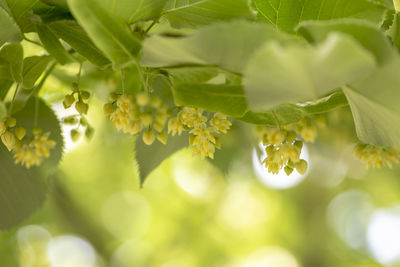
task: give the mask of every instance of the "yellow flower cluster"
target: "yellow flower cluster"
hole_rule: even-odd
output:
[[[39,166],[42,162],[44,158],[48,158],[50,155],[50,150],[54,148],[56,144],[55,141],[48,139],[50,133],[42,134],[42,130],[39,128],[33,128],[33,139],[27,143],[23,142],[25,141],[26,130],[21,127],[16,127],[16,119],[11,117],[10,116],[7,120],[0,122],[0,128],[1,140],[8,150],[13,152],[14,159],[16,164],[20,164],[24,167],[29,168],[34,165]]]
[[[294,128],[295,128],[295,132],[300,135],[303,140],[307,142],[314,143],[318,134],[317,131],[317,129],[312,120],[308,119],[303,119],[297,123]]]
[[[177,115],[176,117],[171,118],[168,122],[168,133],[171,133],[173,136],[177,134],[181,135],[183,131],[187,131],[191,134],[188,141],[193,148],[193,153],[203,158],[209,157],[210,158],[214,158],[215,148],[220,149],[220,141],[215,135],[223,133],[227,133],[231,125],[231,123],[224,114],[215,113],[211,119],[204,115],[202,110],[196,108],[184,107]]]
[[[166,105],[162,103],[161,99],[157,97],[150,97],[146,92],[142,92],[133,97],[133,96],[125,94],[119,95],[114,93],[110,94],[111,102],[104,105],[104,111],[109,117],[118,131],[135,135],[139,134],[143,130],[142,140],[145,144],[150,145],[154,142],[156,137],[160,142],[164,144],[167,142],[168,135],[164,130],[165,125],[168,118],[167,109]],[[158,132],[156,136],[154,131]]]
[[[400,152],[397,148],[377,146],[365,144],[358,144],[354,149],[353,154],[356,158],[360,160],[365,164],[366,164],[367,168],[373,167],[380,168],[383,166],[388,166],[386,167],[392,168],[393,164],[398,164],[400,161]]]
[[[276,174],[283,168],[287,175],[290,175],[295,168],[300,174],[305,174],[308,166],[307,162],[299,157],[303,146],[303,142],[299,140],[296,140],[296,132],[291,130],[272,128],[265,126],[256,126],[256,133],[260,136],[260,140],[266,148],[265,149],[267,156],[263,161],[269,173]]]

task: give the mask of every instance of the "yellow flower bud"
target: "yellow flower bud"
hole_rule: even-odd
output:
[[[34,136],[38,136],[41,135],[42,131],[42,129],[38,127],[34,127],[32,131],[34,135]]]
[[[67,95],[64,97],[63,104],[64,108],[66,109],[72,106],[72,105],[75,101],[75,99],[73,95]]]
[[[81,133],[76,129],[72,129],[70,133],[72,141],[75,142],[77,142],[79,140]]]
[[[140,116],[140,120],[143,125],[143,126],[147,127],[148,126],[152,123],[153,119],[151,114],[149,113],[141,113]]]
[[[288,177],[293,171],[293,168],[289,167],[290,166],[285,166],[284,170]]]
[[[21,127],[17,127],[14,132],[16,137],[20,140],[21,140],[25,137],[26,133],[26,130],[25,129]]]
[[[153,97],[151,100],[151,106],[156,109],[158,109],[162,103],[160,98],[158,97]]]
[[[306,173],[308,166],[307,162],[303,159],[299,161],[296,165],[296,169],[299,174],[304,175]]]
[[[145,92],[141,92],[136,95],[136,101],[139,106],[145,106],[149,103],[150,99],[149,95]]]
[[[151,145],[155,140],[155,136],[153,131],[152,130],[148,130],[143,133],[142,138],[143,142],[147,145]]]
[[[77,111],[81,114],[87,114],[89,106],[85,103],[80,101],[76,103],[75,106],[76,111]]]
[[[89,99],[91,94],[89,93],[91,92],[86,91],[82,91],[81,94],[82,99],[86,100]]]
[[[16,143],[16,139],[14,135],[14,134],[10,133],[12,132],[6,131],[1,137],[1,139],[3,143],[7,148],[10,151],[14,148]]]
[[[167,142],[168,136],[167,132],[163,131],[163,132],[158,133],[157,138],[157,140],[161,142],[162,144],[166,144]]]
[[[139,133],[141,131],[142,127],[141,122],[138,120],[134,121],[131,121],[129,125],[129,130],[128,132],[133,135],[135,135]]]
[[[269,144],[273,144],[277,145],[282,143],[285,139],[285,135],[284,134],[281,130],[277,129],[268,134],[268,140]]]
[[[16,126],[16,119],[13,117],[8,117],[6,121],[6,125],[9,127],[13,127]]]
[[[111,115],[115,110],[115,108],[112,103],[108,103],[103,106],[103,110],[105,115]]]
[[[91,127],[88,126],[85,131],[85,136],[88,140],[92,139],[92,138],[94,134],[94,129],[95,128]]]

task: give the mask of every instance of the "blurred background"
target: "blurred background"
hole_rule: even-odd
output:
[[[307,145],[304,157],[308,159],[310,169],[305,175],[270,175],[263,168],[251,142],[243,136],[228,138],[228,143],[245,145],[245,149],[236,155],[226,171],[222,171],[209,162],[193,156],[190,150],[182,150],[168,159],[147,178],[144,187],[140,188],[137,168],[134,158],[135,139],[116,132],[103,114],[102,105],[112,87],[119,86],[114,77],[104,77],[86,67],[81,82],[96,95],[91,101],[88,120],[96,129],[92,140],[71,141],[68,126],[64,126],[65,152],[58,172],[48,179],[50,191],[44,206],[24,223],[8,232],[0,232],[0,266],[71,267],[128,267],[132,266],[171,267],[263,267],[293,267],[350,266],[355,267],[400,266],[400,189],[399,168],[368,170],[352,157],[352,148],[356,141],[353,124],[348,108],[336,110],[327,116],[327,127],[319,129],[318,142]],[[71,114],[62,109],[61,101],[75,77],[77,66],[58,67],[43,88],[41,96],[49,102],[60,118]],[[251,136],[252,126],[234,122],[234,127],[243,129]],[[40,52],[26,44],[26,55]],[[216,161],[225,155],[216,153]]]

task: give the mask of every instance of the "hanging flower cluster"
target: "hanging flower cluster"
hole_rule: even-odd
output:
[[[297,135],[295,131],[289,129],[290,127],[284,129],[274,128],[266,126],[256,126],[256,133],[260,136],[260,140],[266,148],[265,149],[267,156],[262,162],[270,173],[277,174],[283,168],[287,175],[290,175],[295,168],[300,174],[304,174],[306,172],[308,165],[304,159],[300,159],[301,151],[304,143],[300,140],[296,140]]]
[[[149,96],[146,92],[142,92],[134,96],[133,95],[110,93],[110,102],[104,105],[104,112],[113,123],[117,130],[121,132],[133,135],[139,134],[143,131],[142,139],[145,144],[151,145],[156,139],[165,145],[169,136],[164,130],[166,122],[168,118],[167,108],[160,98],[155,96]]]
[[[400,161],[400,150],[395,148],[389,147],[376,146],[367,144],[357,144],[353,151],[353,155],[360,160],[365,164],[366,164],[367,168],[373,167],[380,168],[384,166],[391,168],[393,167],[393,164],[398,164]]]
[[[15,118],[10,117],[3,121],[0,122],[0,129],[1,139],[3,143],[9,151],[12,151],[14,158],[16,164],[20,164],[28,169],[32,166],[37,166],[41,165],[42,161],[50,156],[50,150],[54,148],[57,143],[49,138],[50,132],[43,134],[40,128],[35,127],[32,132],[33,136],[30,138],[26,138],[26,130],[22,127],[16,127],[17,122]]]
[[[171,118],[168,122],[168,133],[171,133],[173,136],[177,134],[179,135],[184,131],[188,131],[190,135],[189,140],[190,144],[193,148],[193,153],[203,158],[209,157],[210,158],[214,158],[215,148],[220,149],[220,139],[215,135],[222,134],[226,134],[230,127],[231,123],[224,114],[215,113],[211,119],[204,115],[202,110],[194,108],[185,107],[180,111],[179,111],[176,117]]]
[[[72,141],[77,142],[82,134],[82,128],[84,128],[84,134],[87,139],[91,139],[94,133],[94,129],[88,122],[85,117],[88,111],[89,107],[87,102],[91,96],[90,92],[79,89],[78,83],[72,83],[72,93],[64,97],[63,104],[64,108],[67,109],[71,107],[75,102],[75,109],[80,115],[72,115],[67,117],[63,119],[63,123],[68,125],[72,125],[76,126],[70,133]]]

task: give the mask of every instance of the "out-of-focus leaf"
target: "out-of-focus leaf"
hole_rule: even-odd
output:
[[[354,40],[346,36],[333,33],[322,43],[315,47],[307,47],[296,45],[290,45],[283,47],[274,42],[270,42],[265,45],[254,54],[250,60],[244,74],[244,84],[250,110],[255,111],[266,111],[282,103],[294,103],[311,99],[316,99],[343,85],[361,78],[371,72],[376,66],[375,58]]]
[[[25,89],[29,89],[33,87],[34,87],[35,83],[37,80],[42,74],[46,69],[48,65],[51,61],[52,60],[50,56],[30,56],[32,57],[28,57],[24,58],[23,65],[23,86]]]
[[[173,87],[175,102],[177,105],[198,107],[206,110],[223,113],[224,114],[235,117],[241,117],[247,110],[247,105],[246,100],[242,86],[220,84],[222,85],[208,84],[197,84],[181,83]]]
[[[22,77],[23,55],[23,49],[21,44],[17,43],[13,43],[5,45],[1,48],[0,53],[0,59],[4,60],[4,61],[8,62],[11,76],[14,81],[18,83],[22,83]]]
[[[174,84],[183,83],[200,83],[205,82],[218,75],[219,71],[218,68],[206,67],[185,67],[181,68],[171,68],[167,70],[168,74],[172,77],[172,80]]]
[[[139,51],[141,47],[141,43],[139,39],[133,35],[128,26],[124,23],[116,16],[105,8],[101,0],[87,0],[83,1],[79,0],[67,0],[71,11],[80,24],[85,30],[91,39],[104,53],[113,63],[114,69],[119,69],[127,66],[135,62]]]
[[[369,76],[364,80],[352,83],[348,86],[344,87],[344,92],[348,100],[353,115],[358,137],[362,142],[382,146],[400,146],[400,107],[399,102],[400,94],[398,89],[400,86],[400,77],[397,72],[400,68],[400,60],[397,55],[390,63],[383,66]]]
[[[19,26],[22,32],[31,32],[35,30],[35,28],[33,22],[33,14],[29,13],[32,8],[39,0],[6,0],[7,5],[10,12],[16,22]]]
[[[59,63],[64,64],[65,64],[71,61],[71,57],[67,51],[65,49],[61,43],[59,39],[50,29],[47,25],[41,24],[42,25],[37,25],[37,32],[41,41],[46,49]]]
[[[0,7],[0,26],[1,24],[0,33],[0,46],[2,46],[5,42],[10,41],[17,41],[21,39],[19,33],[19,29],[18,27],[13,20],[9,15],[4,9]]]
[[[371,52],[377,59],[379,63],[383,63],[391,59],[393,55],[393,49],[388,39],[382,31],[376,26],[361,20],[349,19],[316,22],[312,21],[301,23],[298,28],[298,32],[304,36],[309,42],[316,43],[323,42],[331,32],[338,32],[350,35],[360,43],[365,48]]]
[[[22,166],[15,164],[11,153],[7,151],[3,145],[0,146],[0,158],[1,156],[0,166],[0,229],[8,229],[16,225],[25,219],[41,206],[45,198],[46,192],[45,179],[47,175],[55,169],[61,158],[63,143],[60,126],[58,120],[51,109],[45,105],[43,101],[39,101],[39,115],[38,126],[42,128],[44,132],[49,132],[51,133],[49,138],[57,142],[56,147],[51,150],[51,156],[43,162],[41,166],[28,169]],[[34,110],[35,100],[33,99],[27,103],[26,109],[14,114],[17,120],[18,125],[26,128],[27,132],[31,133],[34,123],[32,110]]]
[[[100,67],[105,67],[111,63],[96,46],[89,38],[80,26],[74,21],[69,21],[63,20],[61,21],[53,22],[47,25],[52,31],[56,35],[70,45],[73,49],[86,58],[92,63]]]
[[[136,139],[135,151],[136,161],[138,165],[141,186],[145,181],[145,180],[150,173],[155,169],[165,160],[173,154],[178,151],[187,146],[188,146],[188,139],[187,135],[183,135],[179,136],[169,136],[166,146],[162,144],[156,140],[150,147],[144,144],[141,138]]]
[[[179,28],[188,27],[195,27],[212,23],[218,21],[229,20],[237,18],[252,18],[255,16],[249,7],[249,2],[246,0],[237,0],[233,1],[229,0],[194,0],[184,1],[168,0],[163,12],[163,16],[167,18],[173,27]]]
[[[141,63],[142,65],[152,67],[166,67],[188,65],[217,65],[227,70],[235,72],[242,72],[245,67],[248,60],[257,48],[258,49],[265,42],[269,40],[276,40],[286,42],[294,39],[286,35],[278,32],[269,25],[253,23],[242,21],[238,21],[230,23],[220,23],[211,25],[200,29],[194,34],[188,37],[178,38],[162,36],[153,36],[145,40],[143,44]]]
[[[398,13],[396,14],[394,14],[394,20],[393,24],[391,28],[391,35],[394,47],[396,48],[399,53],[400,51],[400,14]]]
[[[106,8],[112,11],[120,16],[127,22],[131,24],[132,23],[143,20],[155,19],[159,17],[167,1],[168,0],[104,0],[103,2]]]
[[[346,0],[319,0],[305,1],[291,0],[281,1],[259,0],[253,0],[254,6],[258,13],[258,17],[260,20],[273,25],[282,30],[289,32],[293,32],[297,24],[305,20],[328,20],[338,18],[348,18],[350,17],[363,19],[379,23],[385,8],[380,5],[376,5],[372,1],[364,0],[354,0],[350,1]]]

